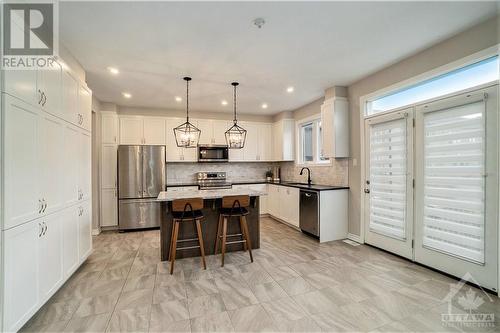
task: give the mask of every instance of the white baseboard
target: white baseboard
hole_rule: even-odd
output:
[[[354,234],[348,233],[347,238],[348,239],[349,239],[358,243],[363,244],[364,242],[362,241],[360,236]]]
[[[95,236],[99,235],[101,231],[99,230],[101,229],[96,228],[98,229],[92,229],[92,235]]]

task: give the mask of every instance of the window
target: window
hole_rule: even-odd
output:
[[[498,55],[441,75],[376,99],[367,103],[366,115],[370,115],[398,108],[441,96],[494,81],[499,79],[499,62]]]
[[[328,163],[329,159],[322,156],[321,152],[322,147],[321,122],[320,118],[299,123],[299,164],[311,164]]]

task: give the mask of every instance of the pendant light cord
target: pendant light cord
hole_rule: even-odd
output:
[[[236,126],[237,123],[236,110],[237,101],[236,92],[236,88],[238,85],[238,83],[237,82],[233,82],[232,84],[234,88],[233,107],[234,105],[234,117],[233,122]]]
[[[187,117],[186,119],[188,123],[189,121],[189,80],[186,80],[186,113]]]

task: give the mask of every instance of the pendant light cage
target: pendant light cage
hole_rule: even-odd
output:
[[[234,108],[234,117],[233,124],[225,133],[226,141],[229,149],[240,149],[244,148],[245,143],[246,139],[247,130],[237,124],[236,109],[236,87],[238,86],[238,82],[234,82],[230,84],[232,84],[234,88],[234,98],[233,102]]]
[[[197,148],[201,132],[196,126],[189,122],[189,81],[192,79],[189,77],[182,78],[186,81],[186,122],[174,128],[174,134],[177,146],[187,148]]]

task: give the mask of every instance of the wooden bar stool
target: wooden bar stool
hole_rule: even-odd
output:
[[[203,198],[191,198],[189,199],[180,199],[172,201],[172,210],[173,222],[169,254],[170,268],[170,274],[173,274],[175,259],[177,250],[185,250],[199,248],[201,253],[203,268],[206,270],[205,254],[202,233],[200,222],[205,218],[201,210],[203,207]],[[194,222],[198,237],[189,239],[178,239],[179,227],[182,222]],[[199,245],[193,246],[177,247],[177,243],[188,242],[192,242],[197,240]]]
[[[222,268],[224,265],[224,258],[227,245],[239,243],[243,243],[244,251],[248,250],[249,252],[251,262],[253,262],[253,258],[251,248],[251,244],[246,217],[249,213],[246,207],[249,207],[250,203],[250,196],[227,196],[222,198],[222,206],[220,210],[218,222],[217,234],[215,248],[215,254],[217,254],[219,247],[219,240],[222,239],[222,246],[221,250],[222,258]],[[238,217],[240,225],[241,233],[227,235],[227,225],[231,218],[232,217]],[[241,240],[227,241],[227,237],[241,237]]]

